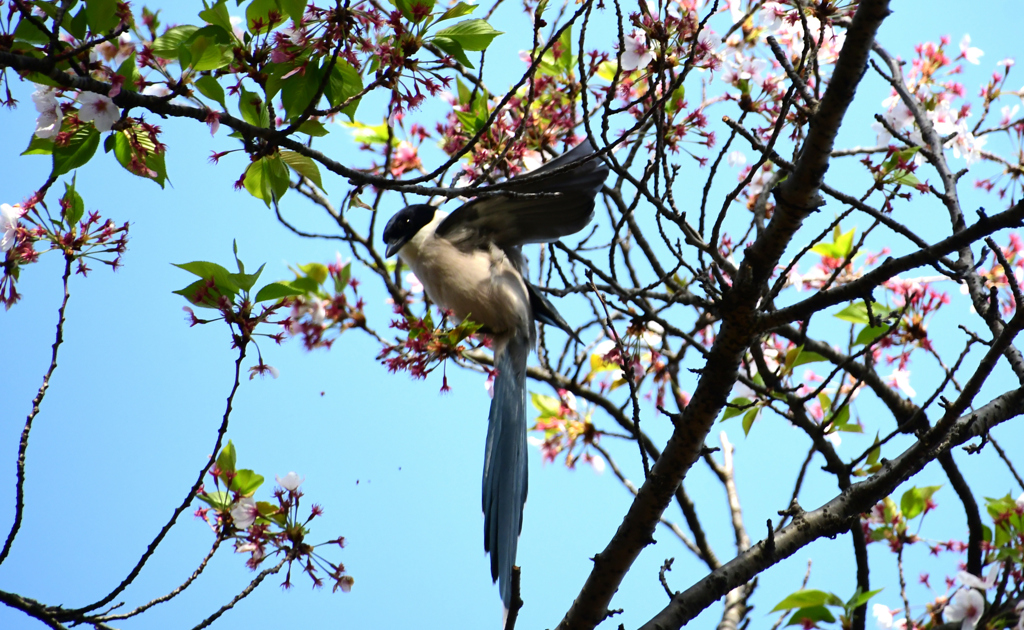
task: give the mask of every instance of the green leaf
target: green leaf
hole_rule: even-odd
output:
[[[141,75],[136,64],[136,53],[134,50],[122,63],[117,70],[117,74],[125,78],[121,88],[127,90],[134,92],[138,91],[137,85],[141,79]]]
[[[399,10],[401,14],[406,20],[413,21],[413,15],[409,4],[409,0],[388,0],[390,4]]]
[[[205,21],[210,24],[218,26],[233,37],[233,32],[234,28],[230,20],[230,15],[225,0],[221,0],[213,6],[200,12],[198,16]]]
[[[840,312],[834,315],[836,318],[856,324],[871,325],[868,315],[867,307],[864,301],[857,301],[850,304]],[[890,312],[889,307],[880,304],[872,301],[871,306],[872,314],[877,318],[885,318],[889,316]]]
[[[823,606],[812,606],[799,609],[792,616],[786,626],[804,625],[806,621],[834,623],[836,619],[830,611]]]
[[[900,508],[905,519],[910,520],[923,513],[927,504],[931,497],[941,486],[931,486],[921,488],[913,487],[908,490],[902,495],[900,503]]]
[[[787,351],[784,363],[785,371],[787,373],[791,372],[795,367],[806,364],[825,361],[825,358],[819,354],[811,351],[805,351],[803,344],[792,348]]]
[[[460,1],[454,6],[450,8],[437,18],[436,22],[462,17],[473,12],[478,7],[475,5],[470,5]]]
[[[877,464],[880,458],[880,441],[879,436],[876,432],[876,435],[872,449],[869,453],[866,462],[867,464],[872,465]]]
[[[229,440],[227,444],[222,448],[216,459],[216,465],[221,473],[231,473],[235,471],[236,459],[236,452],[232,442]]]
[[[231,481],[230,490],[237,492],[244,497],[249,497],[255,492],[264,481],[264,477],[255,473],[254,471],[246,469],[236,470],[234,478]]]
[[[775,612],[785,610],[805,608],[820,606],[843,606],[843,601],[834,594],[818,590],[808,589],[797,591],[786,597],[769,612]]]
[[[351,131],[354,142],[370,145],[387,143],[389,136],[389,129],[386,121],[378,125],[374,126],[367,125],[358,121],[353,121],[349,123],[341,122],[342,126],[348,127]]]
[[[363,90],[363,83],[359,72],[346,61],[340,58],[336,61],[329,80],[325,87],[324,94],[331,106],[337,107]],[[349,117],[350,121],[354,121],[354,115],[361,99],[354,99],[339,111]]]
[[[90,29],[94,34],[102,34],[109,31],[119,24],[119,20],[116,14],[117,4],[117,0],[86,0],[86,12],[87,22]]]
[[[323,285],[329,276],[329,270],[327,266],[316,262],[305,264],[298,267],[306,276],[316,282],[317,285]]]
[[[212,492],[208,492],[203,494],[199,494],[197,498],[208,504],[217,511],[225,511],[230,508],[232,501],[232,497],[230,493],[225,491],[216,491]]]
[[[54,146],[53,153],[53,169],[50,177],[57,177],[85,164],[91,159],[99,145],[100,133],[93,125],[81,125],[70,138],[67,144],[60,146]]]
[[[307,3],[307,0],[281,0],[281,5],[288,17],[297,23],[301,23]]]
[[[613,61],[605,61],[598,64],[597,76],[606,81],[610,82],[614,80],[615,72],[618,65]]]
[[[52,154],[54,146],[53,140],[49,138],[41,138],[33,134],[27,148],[20,155],[48,155]]]
[[[254,274],[246,274],[242,272],[231,274],[232,281],[243,291],[248,291],[253,287],[260,276],[266,264],[263,264]]]
[[[315,61],[308,61],[302,71],[295,72],[282,81],[281,90],[281,100],[288,120],[293,120],[299,117],[309,107],[319,88],[322,78],[322,72]]]
[[[351,278],[351,262],[345,264],[336,276],[335,274],[335,293],[342,293],[349,283]]]
[[[198,30],[182,43],[179,49],[179,60],[182,65],[190,67],[197,71],[211,71],[227,66],[233,59],[233,39],[222,27],[214,25],[209,25]]]
[[[224,89],[214,77],[210,75],[203,75],[194,82],[201,94],[221,105],[221,106],[226,111],[225,93]]]
[[[151,179],[163,188],[167,177],[166,172],[165,153],[162,149],[158,151],[156,146],[148,131],[138,125],[134,124],[128,129],[113,133],[113,150],[118,163],[126,170],[134,175],[144,178]],[[140,169],[140,164],[145,165],[145,170]]]
[[[531,401],[534,407],[539,410],[542,418],[556,417],[560,417],[561,407],[561,401],[553,397],[531,392]]]
[[[759,406],[755,406],[747,411],[744,415],[742,421],[742,425],[745,435],[748,435],[751,428],[759,415],[761,410]]]
[[[867,345],[873,343],[887,333],[890,327],[886,326],[878,326],[874,327],[870,326],[865,326],[858,334],[853,345]]]
[[[312,137],[322,137],[328,135],[328,131],[321,122],[314,120],[307,120],[301,124],[297,130],[299,133],[303,133]]]
[[[69,20],[65,18],[65,25],[68,31],[75,39],[84,40],[86,37],[88,25],[88,17],[85,7],[82,7],[76,15]]]
[[[864,593],[858,588],[853,597],[846,603],[845,608],[850,611],[857,608],[866,603],[873,597],[885,589],[878,589]]]
[[[172,265],[195,275],[204,280],[213,278],[217,287],[233,294],[237,293],[240,289],[233,277],[234,275],[225,268],[215,263],[204,261],[195,261],[181,264],[172,263]]]
[[[742,414],[746,412],[753,401],[745,397],[737,397],[730,401],[723,414],[723,421]]]
[[[76,178],[73,178],[71,185],[65,183],[65,193],[62,199],[62,205],[65,217],[65,223],[68,228],[72,227],[80,221],[84,215],[84,202],[80,195],[75,191],[75,184]]]
[[[290,178],[288,169],[279,155],[265,156],[251,163],[246,171],[243,182],[244,187],[255,197],[263,200],[268,207],[275,198],[280,199],[288,191]]]
[[[437,32],[435,37],[445,37],[459,44],[464,50],[479,51],[485,50],[494,38],[503,33],[492,28],[484,19],[472,19],[463,21]]]
[[[431,40],[435,45],[458,62],[467,68],[475,70],[475,66],[471,63],[466,55],[462,45],[454,39],[444,36],[438,35]]]
[[[283,282],[275,282],[262,287],[257,294],[254,301],[257,303],[270,300],[277,300],[286,297],[305,295],[306,291],[294,288],[289,283]]]
[[[178,59],[179,46],[194,34],[199,28],[193,25],[182,25],[171,28],[153,42],[152,49],[153,54],[157,57],[174,60]]]
[[[320,172],[317,165],[311,158],[296,152],[288,150],[280,150],[281,160],[297,173],[313,182],[318,188],[323,189]]]
[[[408,0],[413,23],[417,23],[421,22],[426,18],[430,16],[435,5],[435,0]]]
[[[243,88],[239,97],[239,109],[244,120],[250,124],[261,127],[267,127],[269,124],[269,115],[267,109],[259,95],[247,91]]]
[[[285,21],[286,15],[281,9],[277,0],[253,0],[246,9],[246,20],[247,30],[254,35],[268,32]],[[270,17],[271,12],[275,12],[276,18],[271,24]]]

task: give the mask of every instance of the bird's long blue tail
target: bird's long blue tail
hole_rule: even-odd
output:
[[[515,335],[504,348],[497,348],[495,364],[498,373],[495,380],[493,400],[490,409],[483,475],[482,504],[485,517],[485,550],[490,553],[492,578],[498,582],[502,600],[506,609],[510,608],[512,567],[515,563],[518,539],[522,527],[523,509],[527,495],[528,479],[526,431],[526,366],[530,348],[528,339]]]

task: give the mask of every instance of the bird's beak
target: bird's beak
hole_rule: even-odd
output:
[[[387,243],[387,247],[385,252],[387,259],[397,254],[401,249],[410,239],[407,237],[400,237]]]

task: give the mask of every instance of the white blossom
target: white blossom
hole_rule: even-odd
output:
[[[231,508],[230,513],[235,526],[241,529],[247,529],[254,523],[258,514],[258,510],[255,500],[249,497],[243,497]]]
[[[912,398],[916,396],[916,392],[910,384],[910,370],[896,369],[886,378],[886,381],[893,385],[905,394],[908,398]]]
[[[118,108],[109,97],[91,92],[82,92],[79,97],[80,108],[79,119],[86,122],[92,121],[99,132],[107,132],[120,117],[120,112]]]
[[[284,478],[275,476],[277,483],[283,488],[291,492],[296,491],[305,479],[301,477],[293,471],[282,477]]]
[[[962,55],[965,60],[972,64],[977,65],[980,63],[980,59],[984,54],[982,50],[976,47],[970,47],[971,39],[970,34],[965,34],[960,42],[959,47]]]
[[[727,158],[727,162],[730,166],[734,167],[738,166],[742,167],[747,163],[747,159],[744,153],[738,150],[735,150],[730,152]]]
[[[39,114],[36,124],[35,135],[41,138],[50,138],[56,135],[60,130],[62,123],[63,112],[56,97],[56,92],[52,87],[38,85],[36,90],[32,95],[32,99]]]
[[[889,608],[882,604],[874,604],[872,611],[876,619],[876,624],[880,630],[890,630],[893,626],[893,615]]]
[[[633,71],[647,66],[654,60],[654,55],[647,47],[645,34],[639,30],[634,30],[632,33],[624,38],[624,50],[621,56],[621,66],[624,71]]]
[[[0,204],[0,253],[4,253],[10,250],[14,246],[16,238],[17,224],[23,213],[21,206],[13,206],[6,204]]]
[[[984,610],[985,599],[979,591],[972,588],[958,590],[954,595],[945,609],[945,617],[950,621],[962,621],[961,630],[974,630]]]
[[[958,572],[958,578],[963,585],[984,591],[993,588],[996,582],[1001,565],[997,563],[992,565],[984,580],[966,571],[962,571]]]

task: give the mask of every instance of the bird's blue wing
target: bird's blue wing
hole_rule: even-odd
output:
[[[483,474],[482,505],[485,518],[485,550],[490,553],[492,578],[499,582],[499,589],[505,609],[510,608],[511,592],[511,573],[516,557],[518,538],[522,528],[523,510],[527,494],[528,481],[526,429],[526,366],[530,346],[528,340],[515,335],[504,348],[499,348],[496,354],[495,366],[498,372],[494,385],[494,395],[490,409]]]
[[[434,233],[455,243],[471,246],[493,243],[504,249],[528,243],[550,242],[582,230],[589,222],[593,214],[595,196],[600,190],[609,172],[607,164],[598,158],[583,162],[575,168],[556,173],[552,172],[584,158],[595,152],[588,139],[580,145],[531,172],[509,180],[506,190],[518,193],[558,193],[558,196],[529,198],[500,196],[476,199],[455,210],[438,225]],[[534,181],[534,177],[552,173],[550,177]],[[520,177],[529,177],[530,181],[520,182]]]

